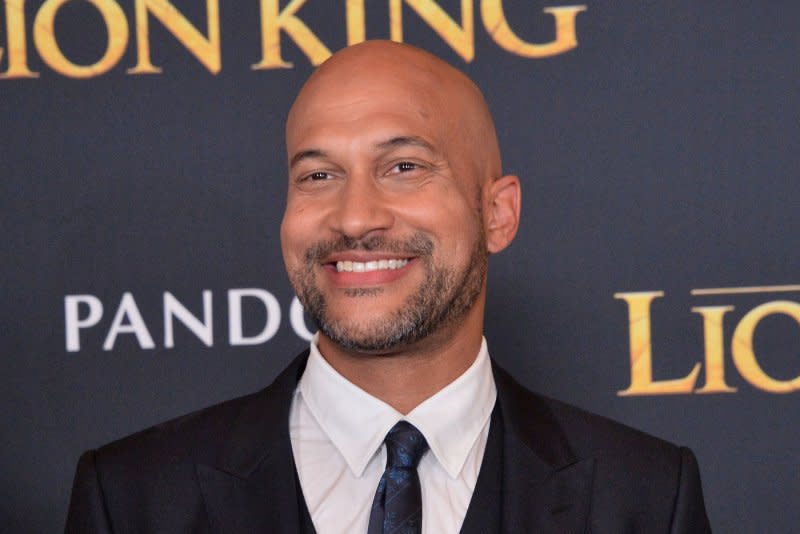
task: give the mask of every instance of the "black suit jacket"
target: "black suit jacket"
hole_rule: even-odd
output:
[[[66,529],[67,533],[286,533],[299,533],[303,503],[297,500],[298,491],[288,428],[288,416],[292,395],[307,360],[307,352],[296,359],[270,386],[255,394],[235,399],[151,428],[82,455],[77,468]],[[495,532],[514,533],[709,533],[697,464],[691,452],[601,417],[529,392],[493,363],[502,428],[502,472],[488,474],[502,480],[501,495],[474,497],[467,514],[478,514],[488,501],[499,502],[502,518]]]

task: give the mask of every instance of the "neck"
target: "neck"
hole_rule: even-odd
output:
[[[470,367],[477,357],[482,342],[482,308],[475,306],[464,320],[430,336],[409,347],[404,347],[393,352],[377,354],[363,353],[346,350],[321,334],[318,339],[318,347],[322,355],[334,369],[351,382],[366,392],[388,404],[404,415],[456,379]]]

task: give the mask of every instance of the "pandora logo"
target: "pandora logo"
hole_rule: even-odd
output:
[[[281,309],[277,298],[269,291],[259,288],[237,288],[227,290],[227,312],[228,324],[227,341],[232,346],[256,345],[266,343],[277,333],[281,322]],[[202,317],[195,315],[168,290],[163,293],[162,315],[163,325],[163,348],[175,347],[175,322],[179,323],[208,347],[214,346],[215,336],[213,325],[213,293],[209,290],[202,290]],[[77,352],[82,349],[81,332],[98,326],[105,313],[106,308],[99,297],[89,294],[76,294],[64,296],[65,337],[66,351]],[[131,292],[125,292],[116,306],[112,322],[105,335],[102,350],[111,352],[120,336],[127,335],[133,336],[141,349],[154,349],[157,345]],[[243,324],[243,305],[244,301],[263,307],[265,320],[258,332],[245,334]],[[312,335],[305,323],[302,306],[295,296],[290,304],[289,319],[293,330],[301,339],[310,340]]]

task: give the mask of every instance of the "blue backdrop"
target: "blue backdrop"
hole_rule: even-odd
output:
[[[524,196],[522,228],[511,249],[491,259],[487,327],[490,352],[530,387],[693,448],[700,462],[709,515],[716,532],[791,532],[800,522],[797,448],[800,380],[800,249],[797,245],[800,153],[799,7],[796,3],[658,2],[588,2],[579,9],[533,1],[411,1],[367,2],[179,0],[6,0],[0,7],[0,79],[2,274],[2,443],[2,530],[13,532],[55,532],[62,528],[78,453],[171,417],[265,386],[304,344],[308,330],[283,272],[278,233],[286,186],[283,122],[292,98],[312,69],[329,52],[365,38],[396,38],[429,49],[465,71],[484,89],[497,122],[506,171],[521,176]]]

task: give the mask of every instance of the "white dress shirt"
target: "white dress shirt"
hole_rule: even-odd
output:
[[[377,486],[385,468],[386,452],[383,441],[388,431],[400,420],[406,420],[420,430],[430,447],[421,460],[418,469],[422,492],[423,516],[422,532],[428,534],[457,533],[460,529],[475,487],[487,440],[491,415],[496,399],[496,390],[485,338],[474,363],[458,378],[404,416],[390,406],[354,385],[333,369],[318,351],[315,338],[311,345],[308,363],[295,392],[290,410],[290,437],[302,492],[318,534],[365,534]]]

